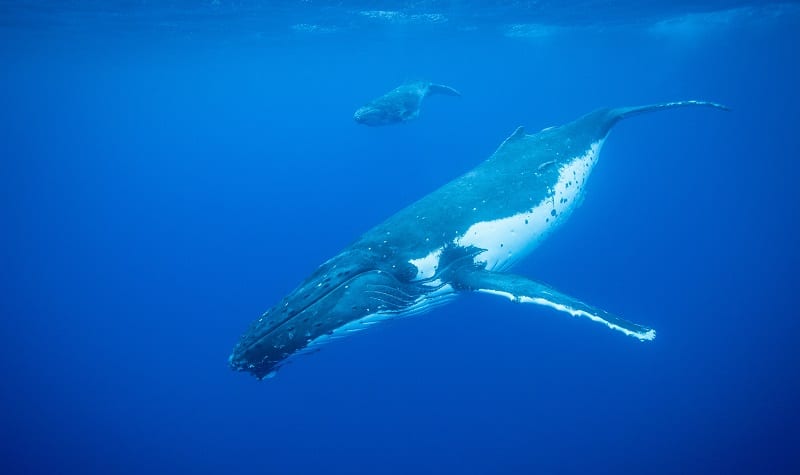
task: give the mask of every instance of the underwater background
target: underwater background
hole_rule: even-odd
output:
[[[349,474],[800,473],[799,247],[800,4],[729,1],[604,2],[314,1],[81,1],[0,1],[0,469],[1,473],[344,473]],[[591,322],[485,295],[466,295],[427,314],[385,323],[298,359],[265,382],[228,369],[228,355],[248,325],[321,264],[381,220],[483,161],[520,124],[532,131],[570,121],[595,108],[697,98],[725,103],[730,113],[698,108],[661,112],[624,121],[610,134],[580,209],[515,270],[659,331],[654,342],[639,342]],[[373,129],[353,122],[354,109],[407,80],[428,79],[457,88],[463,97],[430,96],[416,122]]]

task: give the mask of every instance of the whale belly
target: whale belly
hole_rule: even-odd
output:
[[[466,232],[455,239],[454,244],[463,247],[473,246],[485,250],[474,257],[476,264],[485,265],[486,270],[497,271],[507,269],[530,252],[553,230],[566,220],[569,215],[580,202],[588,177],[599,155],[602,144],[601,140],[592,144],[584,154],[563,162],[553,183],[548,189],[546,196],[536,205],[531,208],[509,216],[500,217],[496,219],[477,222],[469,227]]]

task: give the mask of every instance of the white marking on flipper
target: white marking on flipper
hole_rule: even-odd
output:
[[[644,332],[637,332],[611,322],[598,315],[555,302],[539,297],[517,296],[509,292],[490,289],[477,289],[476,292],[484,293],[501,296],[507,298],[513,302],[520,303],[531,303],[548,307],[558,311],[567,313],[574,317],[586,317],[593,321],[601,323],[614,330],[619,331],[628,336],[631,336],[642,341],[650,341],[655,339],[657,332],[653,329],[649,329]]]
[[[549,307],[559,311],[567,313],[575,317],[583,316],[593,321],[601,323],[612,329],[619,331],[628,336],[634,337],[642,341],[650,341],[655,339],[656,333],[655,329],[650,329],[645,332],[639,332],[628,329],[608,321],[600,316],[579,309],[575,309],[568,306],[550,301],[540,297],[533,298],[522,296],[517,300],[522,303],[533,303]]]
[[[496,295],[507,298],[513,302],[517,302],[520,300],[510,292],[501,291],[492,289],[478,289],[477,292],[485,293],[489,294]]]

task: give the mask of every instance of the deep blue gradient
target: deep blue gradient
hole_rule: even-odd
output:
[[[800,179],[799,6],[748,6],[742,2],[671,3],[659,6],[604,9],[589,2],[475,7],[447,2],[444,22],[413,16],[437,11],[437,2],[417,4],[392,21],[370,20],[359,3],[281,2],[274,12],[256,2],[209,2],[196,11],[177,1],[160,11],[143,2],[0,3],[0,393],[0,472],[5,473],[315,473],[459,473],[800,473],[800,372],[798,291]],[[227,357],[246,326],[331,256],[379,221],[485,159],[520,124],[532,131],[569,121],[597,107],[640,104],[681,99],[725,102],[733,110],[684,109],[633,118],[614,128],[588,186],[586,200],[569,221],[515,270],[659,331],[656,341],[644,344],[590,322],[484,295],[469,295],[431,313],[382,325],[295,361],[263,383],[227,368]],[[417,122],[384,128],[364,128],[351,120],[356,107],[409,79],[429,79],[459,88],[463,97],[429,97]]]

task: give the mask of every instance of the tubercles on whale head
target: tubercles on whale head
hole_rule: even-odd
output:
[[[360,108],[354,113],[354,120],[358,123],[368,125],[383,125],[386,121],[384,115],[380,109],[368,105]]]
[[[366,107],[362,107],[355,111],[355,112],[353,117],[355,121],[359,123],[363,123],[367,114],[369,112]]]
[[[412,265],[381,263],[381,251],[371,251],[374,247],[348,249],[321,266],[296,289],[253,322],[235,347],[229,359],[229,364],[233,370],[250,372],[260,379],[267,378],[292,356],[315,349],[321,344],[366,328],[372,323],[398,315],[420,310],[429,294],[436,297],[443,293],[442,286],[431,287],[412,280],[418,269]]]

